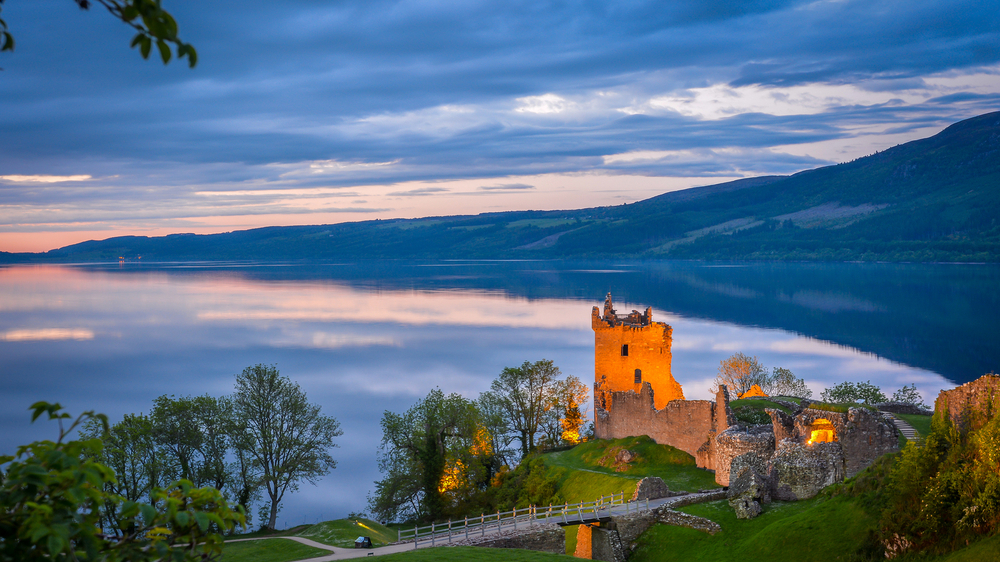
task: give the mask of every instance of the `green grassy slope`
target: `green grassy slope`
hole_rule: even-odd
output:
[[[286,562],[317,557],[329,554],[329,551],[319,549],[301,544],[287,539],[274,538],[257,540],[225,543],[221,560],[225,562]]]
[[[918,433],[921,437],[929,435],[931,426],[931,422],[932,416],[928,415],[906,414],[895,414],[901,419],[910,424]]]
[[[295,535],[332,546],[338,546],[348,548],[352,548],[357,537],[362,536],[370,537],[375,547],[396,542],[397,538],[397,532],[374,521],[360,518],[358,519],[343,519],[318,523],[296,533]]]
[[[43,254],[0,254],[0,261],[117,260],[119,256],[149,260],[534,257],[551,258],[617,256],[717,259],[873,260],[918,261],[1000,261],[1000,111],[957,123],[931,138],[911,142],[847,163],[805,171],[788,177],[761,177],[669,193],[629,205],[560,211],[524,211],[294,227],[272,227],[213,235],[180,234],[157,238],[121,237],[78,244]]]

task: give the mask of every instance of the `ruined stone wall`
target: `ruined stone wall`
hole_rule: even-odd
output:
[[[642,383],[649,382],[655,391],[656,409],[662,409],[670,400],[684,400],[683,390],[672,376],[671,361],[672,328],[664,323],[651,321],[652,311],[648,308],[646,313],[634,318],[638,323],[622,322],[612,309],[602,317],[598,308],[594,307],[592,314],[592,325],[595,335],[595,381],[599,386],[595,388],[595,404],[603,404],[607,409],[611,397],[608,393],[616,391],[632,391],[638,393]],[[640,370],[641,382],[636,384],[636,369]],[[623,355],[626,344],[628,346],[627,355]]]
[[[734,425],[716,436],[717,457],[715,463],[715,481],[722,486],[730,486],[730,471],[732,460],[747,453],[756,453],[760,458],[769,459],[775,450],[775,436],[770,426],[763,426],[742,427],[738,425]]]
[[[647,435],[657,443],[673,446],[694,456],[706,442],[715,427],[715,402],[702,400],[673,400],[661,409],[655,408],[654,393],[649,382],[644,382],[638,394],[634,392],[611,392],[610,409],[595,408],[595,436],[600,439],[615,439],[632,436]]]
[[[509,530],[481,537],[472,535],[467,539],[463,538],[452,542],[451,546],[474,546],[494,548],[507,548],[531,550],[556,554],[565,554],[565,530],[557,524],[537,524],[536,526],[517,530]]]
[[[1000,376],[993,374],[987,374],[974,381],[962,385],[951,390],[941,391],[935,403],[935,411],[937,416],[947,412],[954,424],[964,430],[972,430],[977,429],[996,412],[1000,409]]]

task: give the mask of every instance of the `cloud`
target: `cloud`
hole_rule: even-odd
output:
[[[66,176],[46,175],[0,175],[0,180],[16,183],[50,183],[86,181],[93,178],[89,175],[70,175]]]
[[[526,190],[535,189],[535,186],[526,184],[514,183],[516,184],[503,184],[491,186],[482,186],[478,187],[479,190],[492,191],[503,191]]]
[[[73,340],[90,340],[94,339],[94,333],[92,330],[79,328],[74,329],[58,328],[47,328],[45,329],[24,329],[8,330],[0,335],[0,340],[11,342],[40,341]]]
[[[487,189],[509,177],[548,174],[590,174],[698,177],[790,173],[825,163],[846,160],[939,130],[952,122],[995,109],[1000,81],[1000,1],[956,0],[698,2],[673,4],[645,1],[614,4],[505,1],[451,5],[425,1],[359,0],[322,4],[304,0],[276,3],[250,0],[235,11],[223,4],[172,6],[182,37],[200,49],[197,69],[149,64],[127,48],[127,28],[104,14],[66,9],[63,0],[39,0],[6,6],[4,19],[17,23],[18,51],[2,55],[0,160],[3,216],[90,211],[168,207],[171,217],[206,205],[191,192],[233,191],[241,194],[211,202],[218,215],[246,212],[248,217],[313,212],[308,188],[347,189],[375,205],[387,186],[416,181],[481,180],[484,192],[511,195],[544,189]],[[466,192],[390,191],[391,198],[435,195],[434,201]],[[583,194],[574,200],[581,207],[594,200]]]
[[[426,196],[450,191],[446,188],[426,187],[428,188],[420,188],[404,191],[397,191],[388,193],[389,196],[402,196],[406,197],[413,196]]]

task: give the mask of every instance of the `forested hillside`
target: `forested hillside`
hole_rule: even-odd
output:
[[[0,261],[75,261],[131,259],[160,260],[406,258],[512,258],[647,257],[652,258],[937,261],[1000,261],[1000,111],[956,123],[933,137],[903,144],[854,161],[783,176],[760,177],[667,193],[635,204],[562,211],[522,211],[403,220],[380,220],[329,225],[264,228],[212,235],[179,234],[155,238],[129,236],[81,243],[40,254],[1,254]]]

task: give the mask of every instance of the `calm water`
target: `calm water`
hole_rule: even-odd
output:
[[[365,508],[365,496],[376,478],[375,453],[380,438],[379,421],[383,410],[402,411],[435,386],[475,398],[503,368],[528,360],[551,359],[566,373],[593,380],[593,348],[589,311],[613,291],[619,312],[653,306],[655,318],[674,327],[673,370],[688,398],[706,398],[719,361],[737,351],[758,356],[764,365],[786,367],[805,379],[816,395],[827,386],[845,380],[871,380],[888,392],[914,382],[930,404],[937,392],[1000,368],[998,270],[997,266],[843,264],[729,264],[658,262],[365,262],[344,264],[163,264],[0,268],[0,451],[11,453],[18,443],[54,436],[48,423],[28,424],[27,406],[37,400],[59,401],[73,413],[95,408],[117,421],[124,413],[148,411],[156,395],[229,394],[235,374],[253,363],[274,363],[343,424],[337,469],[315,487],[308,485],[286,499],[281,521],[287,525],[336,518]]]

